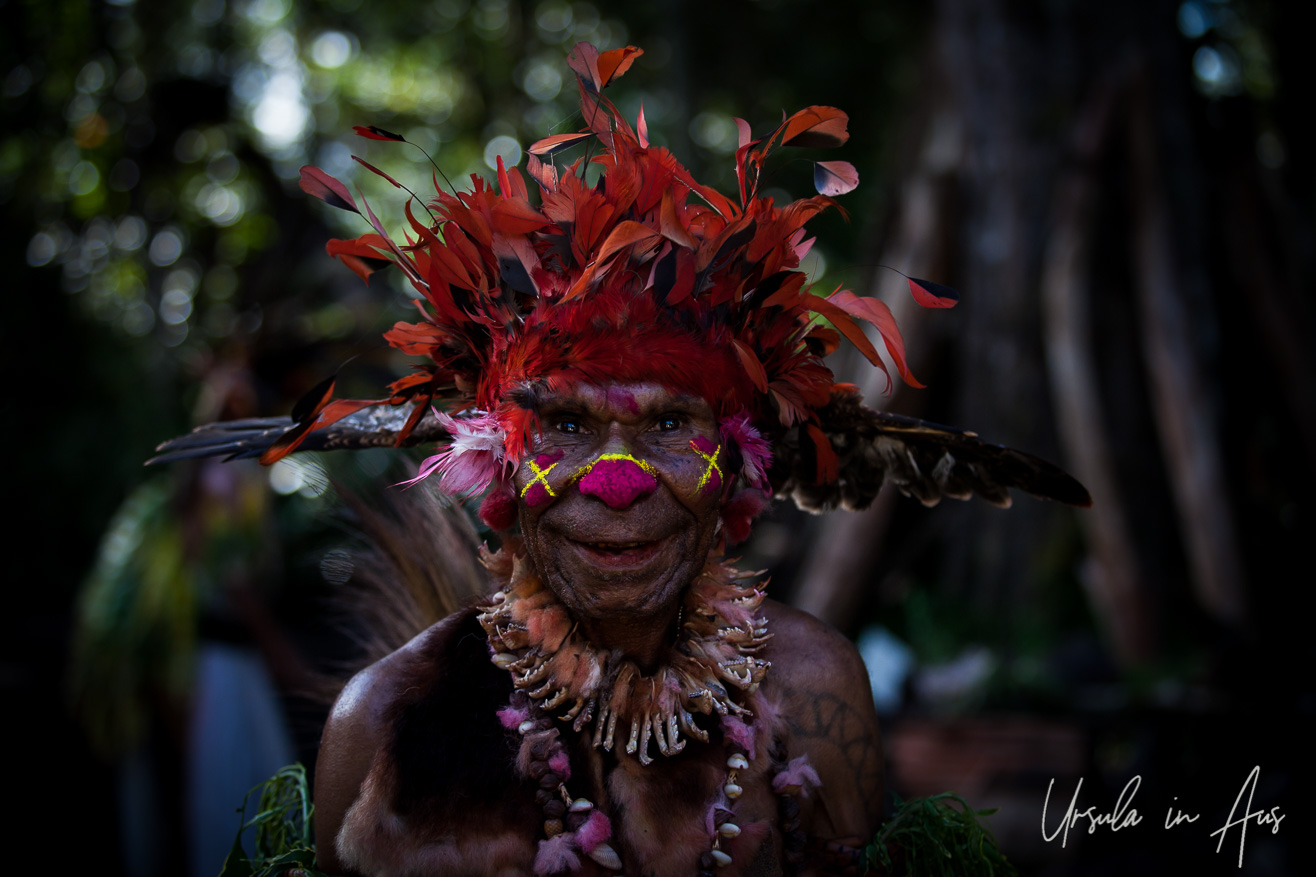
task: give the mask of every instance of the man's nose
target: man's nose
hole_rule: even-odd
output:
[[[617,447],[604,452],[589,465],[588,470],[577,484],[582,494],[598,498],[612,508],[619,510],[625,509],[641,498],[656,490],[658,482],[652,466],[646,462],[633,456],[626,447]]]

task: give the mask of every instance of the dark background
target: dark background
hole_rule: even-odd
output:
[[[927,509],[893,492],[864,514],[813,518],[779,507],[746,551],[773,574],[772,590],[855,635],[881,624],[912,659],[886,720],[892,789],[905,796],[955,789],[977,806],[1002,808],[992,823],[1007,853],[1029,874],[1236,872],[1237,830],[1218,856],[1213,838],[1251,767],[1261,766],[1254,807],[1286,814],[1278,834],[1252,827],[1242,874],[1295,874],[1310,809],[1314,696],[1309,552],[1316,453],[1316,369],[1313,365],[1313,89],[1303,5],[1274,2],[805,2],[609,4],[553,0],[84,2],[0,0],[0,197],[8,296],[5,313],[9,621],[0,658],[23,855],[89,865],[106,874],[176,871],[186,860],[184,751],[197,643],[235,642],[261,653],[283,693],[300,757],[312,759],[324,707],[293,693],[354,654],[333,620],[335,563],[355,529],[330,478],[366,495],[397,479],[387,459],[321,460],[274,480],[251,467],[224,480],[208,469],[143,470],[157,442],[216,416],[285,413],[302,393],[343,365],[339,395],[367,395],[406,367],[384,351],[378,333],[409,311],[400,286],[362,283],[323,254],[325,239],[363,232],[297,190],[296,169],[308,161],[361,185],[387,223],[402,216],[397,194],[349,161],[353,151],[424,192],[430,167],[411,147],[353,138],[351,125],[378,124],[427,147],[450,178],[488,172],[486,153],[577,127],[565,54],[576,40],[647,49],[612,95],[632,115],[643,101],[653,142],[668,144],[700,178],[729,191],[735,115],[764,131],[786,112],[817,102],[849,111],[851,142],[837,155],[857,165],[862,186],[816,226],[818,284],[882,296],[896,309],[922,390],[900,389],[889,399],[858,364],[835,363],[880,406],[964,428],[1060,462],[1091,488],[1095,507],[1079,512],[1019,496],[1009,512],[974,502]],[[1044,844],[1037,829],[1049,780],[1061,810],[1083,776],[1082,801],[1106,812],[1134,775],[1142,826]],[[960,289],[957,310],[920,312],[883,264]],[[153,764],[155,811],[124,805],[123,765],[135,758]],[[798,198],[809,193],[807,164],[786,162],[769,184]],[[125,831],[143,822],[156,854],[127,867]],[[1160,826],[1171,802],[1203,819],[1169,832]],[[52,849],[24,831],[29,821],[65,839]]]

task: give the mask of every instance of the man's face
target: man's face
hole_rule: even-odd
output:
[[[541,431],[514,479],[526,548],[537,571],[577,619],[644,618],[669,607],[703,567],[714,540],[719,509],[727,480],[726,451],[721,447],[714,413],[703,399],[675,393],[655,384],[617,384],[606,387],[582,386],[566,393],[541,395],[538,411]]]

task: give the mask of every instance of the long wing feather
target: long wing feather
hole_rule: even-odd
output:
[[[774,443],[774,467],[771,477],[779,496],[791,496],[800,507],[813,512],[833,508],[864,509],[874,500],[883,484],[888,483],[930,507],[945,497],[965,500],[975,495],[1003,508],[1011,505],[1010,489],[1019,489],[1038,497],[1083,507],[1091,506],[1091,498],[1082,484],[1055,465],[1025,452],[982,441],[973,433],[864,407],[855,394],[838,393],[820,413],[821,424],[840,460],[840,477],[833,483],[817,484],[811,446],[794,430]]]
[[[1025,452],[981,441],[974,433],[866,408],[855,395],[841,392],[820,413],[821,427],[839,458],[839,479],[819,485],[812,441],[800,441],[800,430],[790,430],[773,443],[774,464],[769,476],[779,497],[791,496],[801,508],[812,511],[867,508],[887,481],[927,506],[935,505],[944,497],[967,499],[975,495],[1003,508],[1011,505],[1010,489],[1019,489],[1038,497],[1085,507],[1092,501],[1085,487],[1057,466]],[[158,446],[147,466],[205,457],[236,459],[259,456],[296,424],[290,417],[245,419],[208,424]],[[297,451],[393,447],[414,405],[382,405],[368,407],[308,436]],[[450,439],[450,435],[428,411],[403,443],[404,447]]]
[[[166,441],[156,448],[157,453],[146,465],[164,464],[187,459],[220,456],[227,460],[257,457],[297,424],[291,417],[273,417],[218,422],[197,427],[188,434]],[[395,446],[397,435],[413,411],[414,403],[395,405],[382,404],[365,408],[329,426],[310,433],[299,447],[297,451],[352,449]],[[450,438],[433,414],[426,412],[402,445],[411,446]]]

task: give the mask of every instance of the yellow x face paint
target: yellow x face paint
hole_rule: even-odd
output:
[[[697,571],[716,541],[722,496],[730,476],[727,447],[718,452],[718,423],[710,405],[704,400],[651,384],[625,384],[602,387],[578,386],[560,392],[536,387],[535,400],[539,428],[530,451],[513,475],[524,548],[547,585],[581,620],[636,612],[648,606],[668,605]]]
[[[531,479],[521,488],[520,497],[529,507],[537,507],[550,502],[558,496],[548,480],[548,475],[558,464],[564,456],[560,450],[538,455],[535,459],[527,461],[526,465],[532,474]]]
[[[689,442],[690,446],[698,456],[706,462],[706,467],[695,489],[697,493],[704,494],[714,493],[721,489],[723,482],[723,473],[719,463],[719,459],[722,448],[720,444],[716,445],[710,440],[703,436],[699,436]]]

